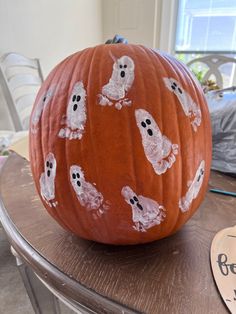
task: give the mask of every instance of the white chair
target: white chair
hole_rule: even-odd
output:
[[[7,53],[0,58],[0,83],[2,87],[3,94],[6,100],[7,105],[16,131],[27,130],[29,127],[29,119],[33,104],[39,88],[43,81],[43,77],[41,68],[40,63],[38,59],[34,59],[28,58],[16,53]]]
[[[235,70],[236,60],[234,58],[216,54],[211,54],[213,55],[209,55],[202,57],[194,59],[188,62],[187,65],[190,69],[194,68],[200,71],[203,71],[204,74],[202,80],[206,81],[212,78],[212,76],[219,88],[223,88],[226,87],[231,86],[235,83],[232,76],[228,79],[228,83],[225,82],[223,70],[222,65],[225,65],[229,63],[233,66],[233,70],[232,73],[234,74]]]

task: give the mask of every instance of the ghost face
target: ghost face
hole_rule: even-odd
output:
[[[136,109],[135,112],[136,122],[141,134],[142,138],[146,140],[147,141],[151,141],[151,142],[155,141],[160,141],[162,140],[162,136],[160,130],[152,116],[145,110],[143,109]]]
[[[179,200],[179,208],[180,208],[182,212],[184,212],[188,211],[191,205],[193,200],[197,198],[198,195],[203,182],[205,169],[205,162],[206,161],[202,160],[198,168],[194,178],[190,185],[186,195]]]
[[[41,117],[42,113],[44,109],[49,103],[51,99],[54,94],[55,88],[55,86],[52,86],[41,96],[35,107],[34,111],[32,115],[32,123],[34,127],[37,125]]]
[[[87,210],[98,210],[97,214],[95,213],[98,216],[102,214],[107,208],[105,204],[103,207],[103,197],[101,193],[97,191],[95,187],[89,182],[85,180],[83,171],[82,170],[80,166],[74,165],[70,167],[70,180],[74,190],[81,205],[82,206],[86,207]]]
[[[191,186],[195,186],[194,187],[193,197],[196,198],[202,185],[204,177],[205,167],[205,162],[206,161],[202,160],[199,166],[195,176],[192,184],[191,185]]]
[[[56,206],[57,202],[52,200],[56,199],[55,198],[55,185],[56,169],[57,163],[56,165],[56,160],[53,154],[54,153],[49,153],[46,158],[45,161],[44,167],[44,171],[41,175],[40,180],[40,185],[41,195],[42,197],[46,202],[49,206]]]
[[[189,112],[191,104],[190,98],[188,94],[184,91],[182,87],[177,80],[176,80],[172,78],[163,78],[165,84],[168,89],[176,95],[186,115],[189,115]]]
[[[82,82],[77,82],[74,86],[71,94],[67,108],[67,126],[71,128],[72,130],[75,129],[79,129],[83,130],[84,129],[84,125],[86,121],[86,102],[85,104],[86,96],[86,92],[85,90]]]
[[[122,56],[121,58],[117,59],[113,65],[113,71],[111,79],[115,84],[119,85],[123,85],[126,91],[130,88],[133,82],[134,78],[134,63],[132,59],[130,57],[126,56]]]
[[[167,171],[167,169],[171,167],[174,163],[176,159],[175,156],[178,152],[178,144],[172,144],[170,140],[164,135],[162,135],[160,130],[157,124],[153,118],[146,110],[142,109],[137,109],[135,112],[136,122],[142,137],[142,142],[144,150],[146,157],[153,167],[156,173],[159,175]]]
[[[48,181],[50,181],[54,180],[54,179],[56,175],[56,160],[53,154],[54,153],[49,153],[46,158],[45,163],[45,175]]]
[[[72,185],[74,189],[78,195],[82,194],[83,190],[84,175],[82,170],[79,166],[75,165],[74,165],[70,167],[70,180]]]
[[[156,225],[159,225],[165,216],[164,211],[165,211],[164,207],[159,205],[156,201],[141,195],[137,196],[134,192],[129,186],[122,187],[121,193],[127,203],[131,206],[132,210],[132,219],[134,223],[133,228],[138,231],[144,232],[148,229]]]
[[[130,206],[131,204],[132,209],[136,208],[138,210],[143,211],[143,207],[142,206],[139,202],[139,200],[137,196],[130,187],[126,186],[124,188],[123,186],[121,193],[125,200]]]

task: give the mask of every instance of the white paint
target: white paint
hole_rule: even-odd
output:
[[[168,77],[164,78],[163,79],[166,86],[170,91],[176,95],[179,101],[186,116],[189,117],[193,130],[196,132],[201,123],[201,111],[199,106],[195,103],[190,95],[186,92],[178,81],[173,78],[166,78]]]
[[[114,104],[119,111],[123,106],[129,106],[133,103],[127,98],[125,98],[126,94],[132,86],[134,79],[134,70],[135,66],[132,58],[127,56],[123,56],[116,60],[114,56],[111,56],[114,61],[112,75],[107,84],[103,86],[102,90],[102,94],[98,95],[99,99],[99,104],[103,106],[110,106]]]
[[[31,131],[33,134],[37,133],[38,129],[38,124],[41,118],[43,112],[50,102],[50,101],[54,95],[56,87],[54,84],[53,86],[49,87],[47,91],[42,94],[34,108],[34,110],[32,114],[32,118],[31,123],[32,123],[31,127]]]
[[[142,137],[142,142],[145,154],[148,160],[152,165],[154,170],[158,175],[162,174],[166,172],[168,168],[171,168],[177,158],[174,156],[178,154],[178,144],[172,144],[170,140],[166,136],[162,134],[156,122],[150,113],[143,109],[136,109],[135,112],[136,122]]]
[[[137,231],[142,232],[146,232],[146,230],[150,228],[160,224],[164,220],[165,216],[165,211],[164,207],[160,205],[155,201],[149,198],[139,195],[137,196],[132,189],[128,186],[123,186],[121,193],[127,203],[131,206],[132,210],[132,219],[134,223],[133,228]]]
[[[107,210],[108,210],[109,206],[108,202],[104,202],[104,198],[102,194],[89,182],[85,181],[84,173],[79,165],[72,165],[70,168],[70,181],[79,201],[81,206],[85,207],[88,211],[92,212],[92,214],[95,219],[102,216]]]
[[[67,109],[66,117],[62,119],[62,124],[65,124],[66,126],[60,129],[58,136],[63,138],[76,139],[81,139],[84,132],[86,120],[87,120],[86,96],[86,91],[85,89],[82,81],[78,82],[77,81],[74,85],[68,102]]]
[[[202,160],[197,170],[194,178],[193,181],[189,181],[187,186],[189,187],[187,192],[186,195],[179,200],[179,207],[182,212],[185,212],[189,210],[193,200],[197,198],[199,192],[203,182],[204,176],[205,166],[205,162],[206,161]]]
[[[57,201],[55,199],[55,185],[56,169],[57,165],[56,160],[53,153],[49,153],[46,158],[45,161],[44,168],[44,172],[41,174],[39,184],[40,182],[40,191],[41,195],[44,200],[50,207],[54,207],[57,205]]]

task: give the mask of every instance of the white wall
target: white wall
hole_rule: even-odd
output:
[[[111,38],[117,33],[127,38],[129,43],[142,44],[148,47],[157,48],[166,51],[170,53],[173,52],[173,47],[175,36],[175,25],[178,4],[178,0],[102,0],[103,16],[103,40]]]
[[[98,44],[102,42],[102,23],[101,0],[11,0],[0,0],[0,55],[7,52],[13,51],[21,53],[29,57],[37,57],[40,59],[44,76],[46,76],[53,67],[61,60],[72,53],[81,49]],[[11,126],[7,114],[6,108],[0,98],[0,129],[9,129]]]
[[[103,41],[107,40],[108,38],[112,38],[117,33],[127,38],[129,43],[136,43],[143,44],[149,47],[153,47],[155,16],[155,0],[103,0]],[[158,24],[156,28],[159,28]]]
[[[171,52],[173,48],[173,41],[175,30],[175,18],[178,0],[68,0],[0,0],[0,55],[6,52],[13,51],[19,52],[27,56],[40,58],[41,63],[45,77],[51,69],[61,60],[75,51],[104,42],[118,33],[126,37],[130,43],[139,43],[151,47]],[[1,90],[0,93],[0,129],[8,129],[12,127],[7,112],[6,107],[1,99]]]

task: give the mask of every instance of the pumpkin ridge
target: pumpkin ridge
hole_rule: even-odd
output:
[[[50,134],[54,134],[53,133],[52,127],[55,127],[53,122],[52,124],[50,120],[52,119],[54,110],[54,106],[56,106],[57,105],[56,100],[56,95],[60,89],[61,78],[64,76],[63,73],[66,72],[66,66],[70,63],[74,56],[75,55],[72,55],[64,60],[64,62],[58,67],[58,71],[56,72],[55,73],[50,82],[49,86],[52,84],[53,80],[58,73],[59,71],[60,73],[60,77],[55,84],[56,84],[56,91],[53,96],[50,103],[48,110],[49,110],[48,119],[49,119],[48,128],[48,132],[47,136],[48,140],[47,144],[48,152],[52,150],[54,154],[57,162],[57,170],[56,179],[58,175],[58,168],[62,166],[59,164],[58,159],[56,152],[53,151],[52,147],[48,146],[52,145],[51,141],[49,144]],[[73,229],[69,223],[68,225],[67,219],[63,219],[63,217],[60,212],[60,203],[59,206],[54,207],[53,210],[53,216],[57,216],[56,217],[59,221],[63,221],[67,228],[72,231]],[[55,181],[55,196],[57,195],[58,197],[58,187],[57,178]],[[59,141],[58,140],[57,136],[58,130],[56,130],[55,141]],[[44,151],[43,149],[43,157],[44,155],[45,149]],[[40,130],[43,130],[42,126]],[[41,125],[42,123],[43,119],[42,121],[41,119]],[[63,64],[63,68],[61,68],[62,66]],[[53,145],[55,145],[55,143],[53,143]]]
[[[101,179],[99,175],[98,167],[97,162],[98,164],[98,160],[96,157],[96,146],[94,142],[94,134],[96,134],[95,129],[96,131],[96,125],[94,128],[94,124],[92,120],[93,119],[88,119],[87,123],[89,124],[89,128],[90,132],[89,133],[90,141],[92,148],[92,153],[95,157],[93,161],[94,165],[95,173],[93,170],[93,174],[96,173],[93,177],[93,181],[96,182],[96,186],[100,186],[99,190],[102,194],[104,197],[103,204],[107,201],[109,201],[104,193],[103,188],[103,184],[101,183]],[[90,92],[90,88],[93,89],[93,86],[90,87],[91,78],[93,75],[93,69],[96,57],[100,52],[100,46],[96,46],[93,50],[91,58],[88,62],[90,62],[89,67],[87,79],[87,92],[89,96]],[[102,215],[103,219],[99,218],[99,226],[104,230],[102,231],[106,232],[106,237],[108,237],[112,238],[112,234],[109,229],[109,221],[107,221],[106,213]],[[95,95],[96,95],[96,99],[94,103],[92,103],[92,100],[88,97],[88,116],[91,116],[91,111],[93,116],[94,114],[94,106],[98,106],[97,99],[97,95],[99,91],[95,90],[94,92],[94,89],[91,93],[95,99]],[[92,232],[92,236],[94,239],[97,238],[100,233],[99,230],[96,230],[96,233]],[[96,72],[99,73],[99,83],[100,85],[102,81],[101,76],[102,71],[100,71],[100,67],[101,65],[100,63],[99,70]],[[105,59],[102,55],[106,52],[102,50],[102,53],[101,60]],[[105,110],[104,112],[101,112],[101,114],[105,114]],[[91,230],[95,229],[92,226]],[[108,211],[111,209],[109,207]],[[105,108],[108,109],[110,108]]]
[[[157,106],[160,112],[160,115],[156,115],[156,111],[155,111],[151,114],[154,115],[156,121],[158,121],[158,125],[163,135],[163,127],[162,123],[163,119],[163,112],[161,104],[160,106],[162,96],[161,93],[160,88],[160,84],[158,72],[158,68],[154,63],[154,58],[157,58],[157,54],[153,55],[151,49],[147,50],[146,48],[142,46],[142,48],[147,57],[152,65],[153,70],[155,74],[154,76],[155,80],[155,86],[157,89],[156,93],[158,97],[159,101],[158,104],[156,98],[155,100],[156,104],[149,104],[155,109],[155,105]],[[164,189],[164,179],[165,173],[158,175],[154,172],[155,176],[158,176],[159,181],[158,188],[161,192],[159,194],[161,195],[161,199],[156,200],[159,204],[163,205],[166,211],[168,212],[168,207],[167,209],[165,204]],[[165,224],[167,216],[164,220],[159,226],[158,224],[158,233],[162,233],[163,228],[163,224]],[[159,59],[158,62],[159,64]]]
[[[166,203],[164,195],[164,186],[169,186],[166,183],[167,178],[165,178],[171,174],[169,173],[165,173],[163,174],[162,175],[162,194],[163,198],[162,205],[163,203],[168,213],[172,217],[173,214],[166,205]],[[165,61],[166,61],[162,54],[159,54],[158,52],[151,50],[153,51],[156,58],[158,58],[158,65],[162,70],[163,73],[168,76],[167,70],[165,65]],[[162,134],[166,134],[165,129],[163,125],[164,117],[162,109],[161,111],[162,115],[161,116],[161,128]],[[177,126],[178,142],[179,148],[180,148],[180,142],[181,144],[179,132],[178,116],[177,119]],[[176,223],[169,221],[169,224],[171,224],[168,229],[171,231],[175,226]],[[177,154],[176,160],[173,166],[177,167],[176,163],[178,162],[179,158],[179,156],[181,153],[180,149],[179,149],[178,156]],[[157,68],[156,66],[155,69],[156,78],[160,78],[160,73],[158,73]],[[175,113],[177,116],[177,109],[176,104],[174,104],[175,109]],[[174,142],[171,138],[167,137],[171,140],[172,143],[177,144],[176,141],[177,143],[176,139]],[[179,214],[177,212],[175,222],[176,220],[177,223]],[[158,82],[159,86],[163,84],[162,80]],[[163,60],[164,60],[164,62],[160,62],[159,58]],[[163,98],[163,94],[161,94],[161,98]],[[171,123],[173,123],[173,120],[171,120]],[[174,118],[174,113],[173,116]],[[166,170],[169,171],[171,170]]]
[[[178,225],[178,221],[180,220],[185,221],[187,220],[189,215],[191,215],[191,211],[185,212],[186,213],[181,213],[179,208],[179,204],[177,203],[176,205],[178,209],[178,213],[175,224],[174,224],[171,232],[172,234],[176,232],[179,228]],[[186,119],[184,120],[188,122],[189,130],[190,135],[191,133],[191,140],[190,142],[192,146],[192,147],[188,149],[191,151],[193,157],[196,155],[195,152],[196,151],[195,146],[195,138],[196,134],[194,134],[188,117],[183,117]],[[181,176],[181,185],[180,183],[181,188],[180,192],[179,199],[182,198],[184,189],[185,189],[186,182],[184,178],[183,173],[185,169],[183,165],[184,160],[182,157],[180,161],[181,163],[181,172],[180,170]],[[186,83],[186,79],[187,81],[186,75],[188,76],[188,82],[190,80],[188,73],[184,76],[177,72],[178,69],[175,69],[175,74],[178,79],[177,80],[181,82],[182,86],[189,85]],[[175,102],[176,113],[180,109],[182,111],[181,105],[178,99],[176,97]],[[177,119],[178,121],[177,126],[178,134],[180,134],[180,125],[181,125],[180,121],[181,117],[177,113]],[[173,60],[167,56],[163,56],[171,67],[171,61],[175,63],[175,60]],[[182,156],[183,144],[183,140],[181,136],[179,136],[180,142],[181,152],[181,158]],[[196,163],[194,158],[194,164],[199,164],[197,163]],[[184,85],[183,83],[184,80]],[[192,178],[192,173],[191,176]]]
[[[179,102],[174,95],[169,95],[175,100],[174,102],[175,114],[177,122],[177,127],[175,128],[176,132],[178,135],[179,155],[182,157],[182,146],[183,148],[182,142],[182,138],[180,135],[180,117],[178,114],[179,109],[178,106],[180,106]],[[181,188],[180,189],[180,194],[178,198],[182,197],[183,187],[184,184],[183,175],[184,166],[183,168],[183,162],[182,158],[178,158],[180,171],[177,173],[180,173],[180,178],[177,178],[177,179],[181,184],[180,183]],[[176,216],[175,223],[173,223],[170,233],[172,234],[175,232],[178,222],[180,218],[180,211],[179,207],[178,202],[177,202],[176,206],[178,210],[176,211],[177,215]],[[167,56],[160,55],[166,61],[169,66],[171,66]],[[174,70],[175,75],[178,79],[179,82],[180,80],[179,75],[176,71],[176,69],[172,68],[173,72]],[[178,187],[179,185],[178,183],[177,183],[176,184]],[[168,77],[168,76],[169,75],[165,76]],[[192,131],[191,128],[190,131]]]

